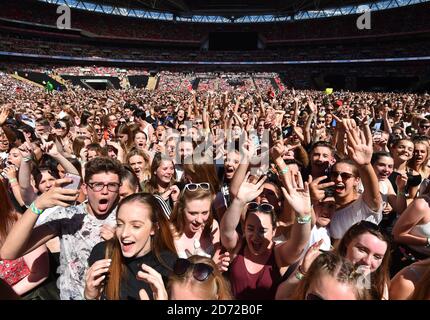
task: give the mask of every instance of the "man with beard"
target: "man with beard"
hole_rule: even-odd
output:
[[[95,158],[87,163],[85,169],[85,182],[81,187],[87,197],[87,201],[79,205],[69,205],[77,199],[79,191],[58,187],[52,188],[47,192],[37,198],[13,227],[1,249],[1,259],[15,259],[26,254],[55,237],[59,235],[61,244],[60,259],[60,265],[57,271],[60,275],[57,284],[60,291],[60,299],[65,300],[80,300],[84,298],[83,294],[85,283],[85,274],[88,267],[87,260],[94,246],[104,239],[108,239],[106,227],[110,229],[110,237],[114,234],[112,229],[106,225],[114,225],[116,220],[116,208],[119,196],[121,169],[120,163],[110,158]],[[62,207],[50,214],[45,223],[33,229],[39,215],[45,210],[57,205]],[[60,186],[69,183],[71,179],[62,179],[57,181]]]

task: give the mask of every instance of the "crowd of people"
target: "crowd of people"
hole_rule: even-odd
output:
[[[246,87],[239,91],[214,89],[205,91],[188,90],[189,83],[172,84],[167,81],[159,90],[131,89],[96,91],[70,86],[66,90],[49,92],[18,81],[2,73],[0,79],[0,299],[125,300],[173,300],[177,299],[248,300],[260,299],[343,300],[430,299],[430,98],[428,94],[300,90],[267,91]]]

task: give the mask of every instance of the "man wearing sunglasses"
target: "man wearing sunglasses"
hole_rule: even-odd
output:
[[[88,266],[88,258],[94,246],[103,240],[101,234],[103,230],[110,227],[112,234],[116,219],[115,213],[119,195],[121,168],[120,163],[112,159],[101,157],[89,161],[85,167],[85,182],[81,188],[87,197],[87,201],[79,205],[70,206],[70,202],[75,201],[80,191],[58,187],[52,188],[47,192],[37,198],[14,226],[1,249],[1,259],[15,259],[31,251],[55,237],[59,235],[61,244],[60,259],[60,265],[57,271],[60,275],[57,283],[61,300],[82,300],[85,283],[85,273]],[[45,223],[33,229],[39,215],[45,210],[58,205],[60,208],[50,214]],[[57,181],[59,186],[70,183],[66,178]]]

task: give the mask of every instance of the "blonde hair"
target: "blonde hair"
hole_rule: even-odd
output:
[[[193,264],[201,263],[206,264],[212,267],[213,271],[206,280],[202,281],[196,280],[193,275],[193,268],[188,268],[186,272],[182,275],[177,275],[173,272],[169,279],[167,290],[170,297],[171,288],[174,283],[179,284],[184,287],[188,286],[191,290],[195,288],[200,292],[204,292],[206,295],[205,300],[232,300],[231,288],[229,283],[222,275],[217,266],[211,258],[195,255],[188,257],[189,261]]]

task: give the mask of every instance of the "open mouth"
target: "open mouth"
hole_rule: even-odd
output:
[[[340,193],[344,191],[345,189],[345,185],[341,183],[337,184],[335,186],[335,191],[336,193]]]
[[[254,251],[258,252],[262,249],[262,245],[264,245],[260,242],[257,242],[251,241],[251,245],[254,250]]]
[[[106,212],[108,208],[108,206],[109,200],[107,199],[100,199],[98,205],[98,211],[101,212]]]
[[[129,252],[133,249],[132,248],[135,243],[136,242],[131,241],[127,241],[123,240],[122,239],[121,244],[123,252]]]

